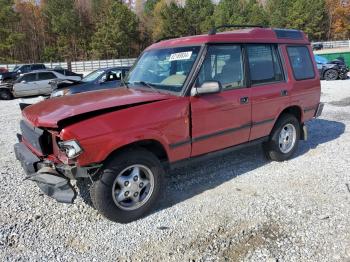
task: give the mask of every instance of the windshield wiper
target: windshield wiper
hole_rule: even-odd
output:
[[[127,88],[129,88],[128,84],[129,83],[125,81],[124,78],[121,78],[121,81],[123,85]]]
[[[133,83],[138,83],[144,86],[146,86],[150,88],[151,89],[156,92],[161,93],[159,90],[154,87],[152,83],[147,82],[143,81],[137,81],[139,82],[135,82]]]

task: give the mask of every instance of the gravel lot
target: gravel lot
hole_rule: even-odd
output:
[[[169,175],[166,196],[158,209],[152,214],[141,220],[125,225],[110,222],[102,217],[79,197],[74,205],[60,204],[41,194],[33,182],[23,181],[24,174],[12,151],[20,117],[19,100],[0,101],[0,247],[0,261],[35,261],[39,260],[76,261],[128,261],[215,261],[219,260],[240,261],[350,261],[350,131],[350,81],[322,82],[322,99],[326,104],[322,118],[308,122],[310,140],[301,143],[295,158],[285,163],[268,162],[264,158],[260,147],[253,147],[202,163],[173,171]]]

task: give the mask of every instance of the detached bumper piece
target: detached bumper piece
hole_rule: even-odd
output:
[[[38,187],[47,195],[55,199],[59,202],[64,203],[73,203],[75,199],[77,194],[73,187],[68,179],[59,173],[53,168],[46,165],[35,155],[22,143],[17,143],[14,147],[16,157],[20,162],[27,175],[26,179],[31,180],[37,183]]]
[[[72,203],[76,197],[76,192],[70,183],[68,179],[62,176],[57,172],[53,169],[49,167],[42,167],[37,173],[30,177],[28,179],[36,182],[39,188],[47,195],[55,199],[59,202],[64,203]]]

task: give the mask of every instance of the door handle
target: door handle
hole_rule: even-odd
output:
[[[247,104],[249,102],[249,98],[247,97],[241,97],[240,100],[240,104]]]
[[[288,94],[288,90],[281,90],[281,96],[287,96]]]

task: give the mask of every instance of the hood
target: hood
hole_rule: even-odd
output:
[[[48,99],[25,108],[22,113],[24,118],[34,126],[38,127],[57,128],[60,121],[81,115],[85,115],[88,113],[110,109],[118,110],[118,107],[130,106],[173,98],[174,96],[168,94],[158,93],[151,91],[140,89],[134,89],[120,88],[118,89],[110,89],[98,91],[82,93],[74,95],[55,98],[53,99]]]

